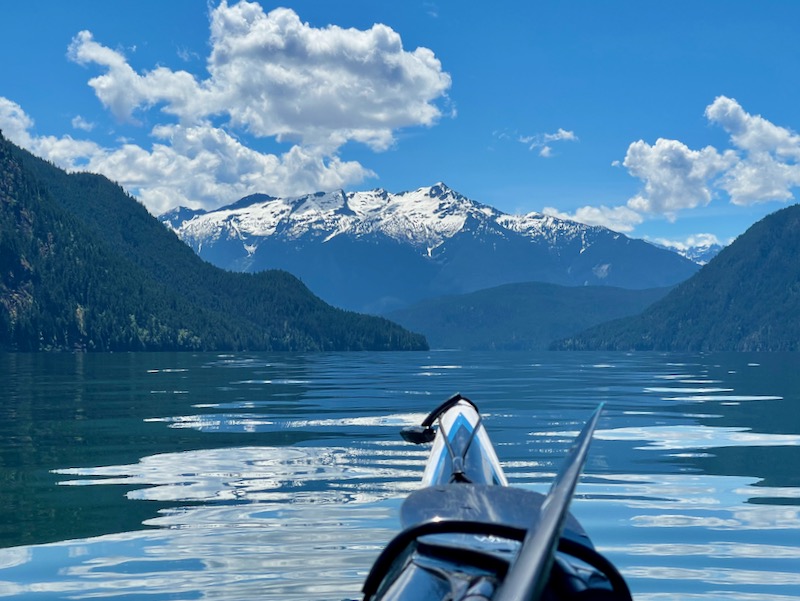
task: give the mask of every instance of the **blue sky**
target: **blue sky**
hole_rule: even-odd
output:
[[[793,202],[800,183],[799,43],[800,3],[763,1],[581,2],[350,1],[234,2],[123,0],[113,2],[30,0],[4,4],[0,30],[0,127],[7,137],[66,168],[98,171],[119,182],[156,214],[179,204],[212,208],[257,191],[278,196],[333,189],[360,190],[382,187],[394,193],[443,182],[468,197],[510,213],[545,212],[611,227],[635,237],[683,242],[702,234],[727,242],[766,214]]]

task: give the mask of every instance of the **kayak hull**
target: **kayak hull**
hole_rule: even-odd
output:
[[[473,404],[465,400],[460,400],[437,419],[439,426],[421,482],[422,487],[448,484],[459,481],[504,486],[509,485],[485,428],[480,414]]]
[[[589,420],[547,495],[509,486],[476,405],[458,394],[432,411],[419,426],[402,433],[405,439],[417,443],[433,442],[419,490],[409,495],[400,509],[401,533],[388,544],[374,564],[363,586],[364,601],[523,601],[573,599],[601,599],[609,601],[632,601],[627,585],[615,567],[596,551],[577,519],[567,509],[586,457],[588,447],[600,410]]]

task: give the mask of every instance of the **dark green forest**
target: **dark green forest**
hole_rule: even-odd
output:
[[[407,350],[428,348],[425,339],[383,318],[358,314],[333,308],[311,293],[299,280],[287,272],[271,271],[255,274],[229,273],[205,263],[119,186],[102,176],[86,173],[67,173],[11,144],[0,134],[0,349],[22,351],[65,350],[107,351],[168,350],[268,350],[291,351],[352,350]]]
[[[473,350],[545,350],[556,340],[575,334],[593,325],[624,316],[637,314],[668,293],[669,288],[630,290],[607,286],[586,286],[576,287],[537,282],[504,285],[467,294],[434,298],[389,314],[390,318],[407,327],[424,333],[432,347]]]
[[[794,205],[771,214],[752,226],[690,279],[676,287],[671,293],[638,316],[600,325],[553,345],[558,349],[581,350],[746,351],[800,351],[800,205]]]

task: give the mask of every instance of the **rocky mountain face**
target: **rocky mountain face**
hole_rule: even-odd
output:
[[[298,276],[314,293],[337,307],[382,314],[422,299],[448,294],[460,294],[509,283],[535,281],[573,286],[606,285],[637,289],[671,286],[693,275],[700,267],[682,256],[602,227],[594,227],[537,213],[511,215],[469,199],[441,183],[396,195],[383,190],[318,193],[295,198],[276,198],[264,195],[251,195],[233,204],[209,212],[179,208],[159,216],[161,220],[208,262],[231,271],[257,272],[268,269],[283,269]]]

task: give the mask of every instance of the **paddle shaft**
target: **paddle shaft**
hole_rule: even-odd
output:
[[[572,497],[586,461],[592,436],[598,422],[603,405],[601,404],[586,424],[576,440],[574,448],[559,472],[536,516],[516,560],[493,601],[538,601],[549,579],[556,552]]]

